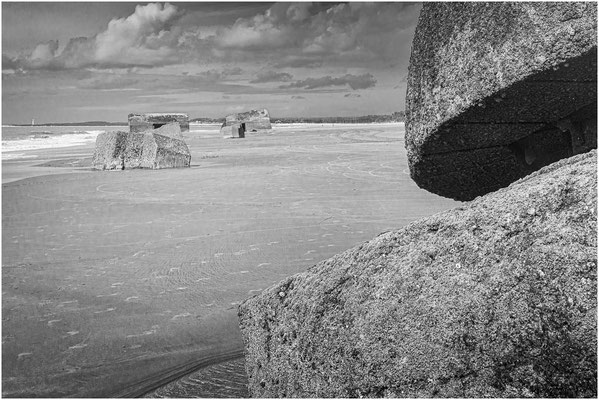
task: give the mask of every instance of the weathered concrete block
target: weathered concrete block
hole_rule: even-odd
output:
[[[167,168],[190,167],[191,155],[187,146],[184,141],[164,136],[150,132],[144,133],[129,133],[126,140],[125,149],[123,156],[124,169],[143,168],[158,169]]]
[[[245,136],[245,125],[243,122],[242,124],[238,124],[228,125],[223,124],[220,131],[223,138],[244,138]]]
[[[424,3],[415,34],[410,61],[406,105],[406,139],[411,175],[418,185],[434,193],[460,200],[470,200],[477,196],[496,190],[529,173],[556,160],[596,148],[597,126],[597,7],[594,3],[552,2],[523,2],[475,3]]]
[[[306,272],[291,277],[240,304],[239,310],[240,325],[246,348],[246,367],[252,397],[500,397],[597,397],[597,154],[595,150],[552,164],[506,187],[458,208],[414,222],[398,231],[392,231],[316,265]]]
[[[151,131],[150,132],[171,138],[180,140],[184,140],[179,123],[173,122],[174,123],[169,123]]]
[[[189,119],[187,114],[181,113],[149,113],[137,114],[133,113],[128,116],[130,132],[136,133],[159,128],[170,123],[178,123],[182,132],[189,131]]]
[[[270,129],[272,128],[269,115],[268,110],[264,109],[258,110],[252,110],[247,112],[229,115],[225,119],[225,125],[227,126],[240,124],[245,123],[245,131],[248,132],[254,130]]]
[[[128,133],[119,131],[113,132],[105,132],[98,135],[96,139],[96,144],[92,161],[92,168],[100,170],[120,170],[124,169],[123,162],[123,155]]]

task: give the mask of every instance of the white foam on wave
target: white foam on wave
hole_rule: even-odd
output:
[[[75,134],[54,135],[50,135],[39,137],[31,137],[26,139],[14,140],[3,140],[1,150],[3,159],[28,158],[34,157],[23,153],[13,153],[19,152],[55,148],[69,147],[94,143],[99,134],[105,132],[104,130],[91,130],[89,131],[81,131]]]

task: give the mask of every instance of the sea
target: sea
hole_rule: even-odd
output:
[[[68,147],[94,143],[99,134],[107,131],[128,130],[128,126],[21,126],[3,125],[1,131],[2,145],[1,149],[2,155],[2,159],[6,160],[25,157],[23,151]]]

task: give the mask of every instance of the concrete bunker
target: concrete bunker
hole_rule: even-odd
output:
[[[187,114],[181,113],[133,113],[128,115],[129,128],[130,132],[135,133],[154,129],[158,129],[170,123],[178,123],[182,132],[189,131],[189,118]]]
[[[244,123],[228,125],[225,123],[223,123],[220,130],[221,134],[223,138],[245,138],[246,124]]]
[[[243,124],[244,131],[256,132],[260,130],[272,129],[272,127],[269,114],[267,109],[258,109],[226,116],[223,126],[227,126],[239,124]]]

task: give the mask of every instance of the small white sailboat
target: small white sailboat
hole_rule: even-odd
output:
[[[35,124],[35,119],[33,118],[32,117],[31,126],[34,126]]]

